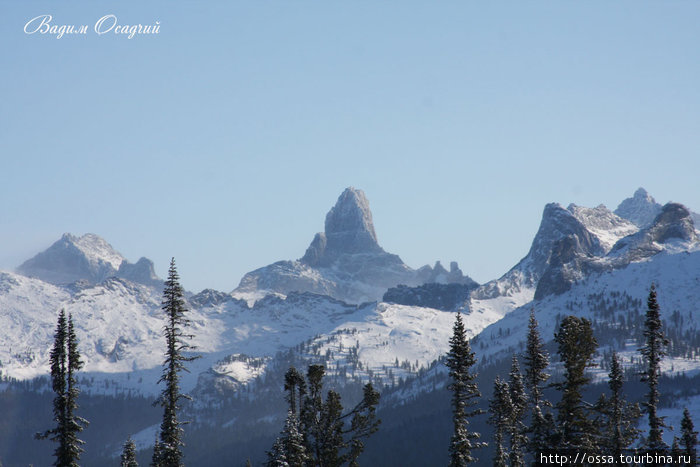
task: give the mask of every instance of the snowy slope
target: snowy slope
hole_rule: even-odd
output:
[[[646,301],[651,283],[656,284],[659,303],[661,307],[662,319],[672,321],[674,312],[683,316],[684,328],[688,331],[700,328],[700,311],[696,305],[700,300],[700,251],[673,254],[663,252],[646,261],[632,264],[625,268],[592,275],[582,282],[575,284],[569,292],[558,296],[549,296],[542,300],[529,303],[515,310],[485,329],[480,335],[475,346],[479,358],[501,358],[515,351],[521,351],[526,334],[530,310],[534,310],[539,323],[540,335],[547,341],[551,340],[559,319],[569,314],[596,319],[598,305],[605,300],[611,308],[615,308],[615,300],[619,300],[619,312],[608,317],[608,324],[615,326],[619,321],[622,311],[631,308],[620,297],[631,297],[639,302],[633,307],[640,313],[644,314]],[[690,366],[700,369],[700,354]],[[636,345],[628,351],[635,354]],[[668,359],[669,370],[672,362]]]

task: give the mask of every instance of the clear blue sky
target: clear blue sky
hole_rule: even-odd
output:
[[[0,268],[11,269],[57,240],[63,232],[100,234],[132,262],[146,255],[163,277],[169,257],[176,256],[185,288],[196,291],[209,287],[230,292],[245,272],[277,260],[300,258],[342,189],[350,185],[363,189],[370,200],[380,244],[412,267],[453,260],[480,283],[501,275],[527,252],[546,202],[614,207],[641,185],[661,202],[674,200],[700,211],[700,2],[523,2],[273,1],[0,1]],[[23,33],[25,22],[40,14],[53,14],[55,24],[87,24],[113,12],[122,24],[161,22],[160,35],[132,38],[95,35],[55,37]]]

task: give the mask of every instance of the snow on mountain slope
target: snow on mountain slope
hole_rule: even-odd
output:
[[[162,282],[155,274],[152,262],[146,258],[142,258],[135,264],[130,263],[107,242],[99,236],[89,233],[79,237],[66,233],[46,250],[39,253],[19,266],[17,272],[26,276],[36,278],[55,285],[65,285],[79,281],[85,281],[92,284],[96,284],[114,276],[123,278],[157,288],[162,286]]]
[[[600,205],[594,208],[588,208],[571,204],[567,208],[586,228],[598,238],[606,253],[610,251],[615,243],[622,238],[635,233],[640,229],[631,222],[618,216],[607,209],[604,205]]]
[[[455,262],[449,273],[436,264],[435,270],[428,265],[416,270],[403,263],[399,256],[384,251],[378,242],[368,201],[363,191],[350,187],[341,194],[336,203],[326,215],[324,232],[317,233],[301,259],[292,261],[279,261],[246,274],[232,293],[238,297],[254,297],[262,293],[277,293],[285,295],[293,291],[323,294],[352,303],[380,300],[386,290],[399,284],[415,286],[431,281],[444,280],[459,282],[472,282],[468,276],[463,276]]]
[[[478,357],[488,359],[508,357],[512,352],[521,352],[526,336],[530,310],[534,310],[539,324],[540,334],[546,342],[552,340],[559,318],[571,314],[592,318],[613,328],[620,325],[621,316],[629,310],[629,299],[638,300],[634,307],[642,316],[646,309],[645,304],[651,283],[656,284],[663,319],[670,322],[679,316],[683,317],[684,328],[687,332],[700,330],[700,310],[696,305],[700,300],[700,251],[677,253],[661,253],[645,261],[630,264],[626,268],[595,274],[576,284],[566,293],[531,302],[515,310],[482,331],[474,346]],[[606,301],[606,306],[612,309],[606,318],[595,318],[601,303]],[[700,359],[694,359],[696,367],[700,367]]]

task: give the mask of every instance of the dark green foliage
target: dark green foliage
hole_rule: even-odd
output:
[[[321,365],[309,365],[306,381],[296,369],[292,367],[286,372],[284,387],[287,392],[287,399],[289,410],[284,429],[269,452],[267,466],[306,465],[324,467],[339,466],[346,463],[354,467],[364,448],[364,440],[377,431],[380,421],[376,416],[376,407],[379,402],[379,394],[370,383],[364,386],[362,400],[351,410],[344,414],[340,394],[330,389],[323,400],[323,379],[326,369]]]
[[[509,429],[510,439],[510,451],[509,458],[511,467],[521,467],[525,465],[524,454],[524,449],[527,442],[527,438],[525,432],[524,418],[527,406],[527,396],[517,357],[513,354],[508,384],[512,410]]]
[[[298,417],[301,409],[301,405],[303,397],[306,392],[306,384],[302,375],[296,368],[292,367],[285,373],[285,381],[284,388],[287,393],[287,401],[289,404],[291,413]]]
[[[698,464],[698,456],[697,452],[698,436],[698,432],[694,430],[694,425],[687,408],[684,408],[683,417],[681,421],[681,438],[680,443],[682,447],[682,454],[687,457],[684,458],[690,461],[690,467],[696,467]]]
[[[652,284],[648,298],[644,332],[645,345],[639,349],[646,362],[646,369],[642,376],[642,381],[647,383],[649,389],[646,402],[643,404],[647,412],[649,421],[649,432],[646,442],[646,447],[652,451],[662,451],[668,448],[662,437],[665,425],[662,417],[658,415],[658,406],[660,394],[658,388],[660,373],[660,363],[666,353],[665,349],[669,342],[664,336],[655,286]]]
[[[65,311],[61,310],[58,318],[56,331],[54,337],[54,345],[50,354],[52,389],[56,394],[53,406],[54,421],[58,424],[55,428],[35,436],[40,439],[48,438],[59,444],[54,452],[55,460],[54,465],[60,467],[72,467],[76,466],[82,452],[83,441],[78,438],[78,434],[88,425],[87,420],[74,414],[78,407],[77,400],[79,394],[76,373],[84,366],[77,348],[78,343],[73,324],[72,315],[66,320]]]
[[[524,358],[525,366],[525,385],[530,395],[529,404],[531,414],[528,432],[532,435],[527,449],[533,460],[538,463],[539,455],[550,447],[550,440],[553,427],[553,421],[550,414],[544,411],[551,404],[543,398],[543,386],[550,376],[545,370],[549,364],[549,357],[539,333],[537,319],[536,321],[534,310],[531,310],[529,319],[527,340]]]
[[[120,467],[138,467],[138,464],[136,460],[136,452],[135,445],[130,436],[123,446],[123,450],[120,459],[121,460]]]
[[[617,354],[613,352],[611,359],[608,385],[611,391],[611,396],[609,400],[602,395],[596,405],[596,409],[602,416],[600,423],[602,436],[599,444],[604,452],[609,453],[618,459],[632,444],[639,436],[640,431],[636,426],[641,413],[638,405],[627,402],[622,391],[623,385],[623,372]]]
[[[153,467],[159,467],[163,465],[162,458],[163,453],[161,448],[161,444],[157,435],[154,443],[152,459],[150,466]]]
[[[558,446],[565,449],[586,448],[594,448],[596,444],[597,430],[595,425],[589,417],[582,399],[582,389],[590,381],[585,375],[585,370],[592,365],[592,358],[597,348],[597,342],[593,335],[590,320],[573,316],[568,316],[562,322],[558,331],[555,335],[555,340],[558,345],[558,354],[565,368],[564,381],[554,386],[562,392],[562,399],[557,405],[557,419],[558,427],[557,434]]]
[[[177,467],[182,465],[183,430],[182,425],[186,423],[178,420],[178,413],[181,408],[180,401],[191,399],[185,394],[181,393],[179,384],[181,371],[188,371],[184,363],[194,360],[195,356],[186,356],[185,353],[194,349],[186,342],[194,336],[185,333],[183,329],[190,323],[185,315],[187,311],[185,304],[183,289],[179,282],[179,278],[173,257],[170,264],[168,278],[165,283],[163,295],[162,309],[166,315],[166,323],[164,330],[166,341],[166,349],[163,371],[158,383],[165,383],[165,387],[156,402],[164,409],[163,417],[160,429],[160,439],[159,450],[154,451],[153,464],[158,466]]]
[[[493,462],[493,467],[506,467],[508,464],[509,452],[505,444],[508,433],[512,431],[513,410],[513,406],[510,395],[510,388],[508,383],[501,380],[500,377],[495,377],[493,395],[490,401],[489,408],[490,415],[489,421],[494,427],[495,431],[494,435],[495,451]]]
[[[476,361],[474,353],[471,349],[460,313],[458,311],[453,330],[453,334],[450,340],[450,350],[446,357],[446,364],[449,369],[449,375],[451,382],[447,388],[452,391],[453,425],[453,433],[449,449],[451,459],[449,464],[455,467],[468,465],[479,460],[472,455],[472,451],[477,448],[483,447],[485,443],[475,442],[480,438],[480,434],[469,430],[469,419],[484,412],[475,408],[478,399],[481,395],[475,381],[476,376],[470,369],[475,365]]]

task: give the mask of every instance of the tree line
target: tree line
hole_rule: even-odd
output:
[[[517,355],[513,355],[511,369],[507,380],[495,377],[492,397],[489,401],[489,421],[494,427],[492,464],[499,467],[511,466],[563,464],[568,465],[591,465],[605,463],[620,465],[666,465],[680,462],[686,465],[697,466],[697,435],[688,409],[684,409],[680,438],[675,436],[670,448],[663,440],[664,429],[668,427],[658,411],[661,362],[666,353],[668,341],[663,332],[656,290],[653,284],[648,296],[644,330],[644,345],[638,349],[645,363],[644,371],[639,375],[648,388],[641,405],[627,401],[623,393],[623,370],[618,356],[614,351],[610,358],[608,379],[609,395],[603,394],[594,402],[583,400],[583,390],[590,381],[585,369],[592,367],[597,345],[590,320],[571,315],[564,318],[554,336],[559,358],[564,369],[562,381],[548,383],[550,375],[546,373],[550,360],[539,332],[534,310],[530,314],[526,346],[521,356],[525,369],[522,374]],[[451,380],[454,432],[450,445],[450,466],[464,466],[478,462],[473,451],[487,444],[479,442],[480,434],[469,430],[469,419],[483,412],[474,408],[481,394],[475,383],[472,368],[476,361],[469,345],[462,319],[458,313],[455,323],[446,362]],[[544,388],[555,388],[562,398],[554,405],[544,397]],[[637,426],[643,412],[647,415],[649,430],[644,436]]]
[[[626,400],[623,392],[624,378],[619,357],[614,351],[609,359],[608,392],[592,402],[583,400],[583,390],[590,380],[586,370],[592,366],[597,344],[590,320],[572,315],[564,318],[554,336],[559,358],[564,369],[562,381],[549,382],[549,355],[540,336],[534,310],[530,314],[525,349],[521,356],[513,354],[508,378],[495,377],[492,396],[488,403],[488,422],[494,426],[492,464],[497,467],[535,465],[545,465],[573,453],[589,453],[593,458],[576,461],[582,465],[600,462],[600,456],[607,456],[619,465],[636,458],[627,454],[653,455],[656,462],[665,461],[668,457],[688,459],[687,465],[697,466],[697,435],[688,408],[684,410],[680,436],[669,447],[662,438],[666,423],[658,413],[660,367],[668,344],[663,331],[655,288],[653,284],[648,296],[644,332],[645,344],[638,350],[646,363],[640,378],[648,388],[641,406]],[[352,408],[344,409],[338,391],[323,391],[324,365],[309,365],[305,375],[292,366],[284,375],[284,388],[288,409],[283,428],[268,453],[266,465],[274,467],[296,466],[331,467],[344,465],[357,466],[367,439],[378,430],[381,422],[376,414],[380,395],[370,382],[364,386],[362,400]],[[164,386],[154,404],[162,408],[163,414],[150,465],[156,467],[183,467],[184,427],[188,422],[179,419],[183,401],[191,398],[180,390],[180,379],[187,363],[197,358],[189,341],[193,336],[186,332],[189,322],[184,294],[173,259],[170,264],[161,306],[165,316],[163,331],[166,343],[162,373],[158,383]],[[54,427],[36,435],[40,439],[49,439],[57,444],[54,465],[60,467],[77,467],[85,443],[78,436],[88,425],[88,421],[77,415],[79,390],[76,375],[83,365],[71,315],[60,310],[50,360],[52,389],[55,393],[53,408]],[[447,446],[451,466],[483,465],[476,456],[478,449],[486,446],[479,433],[470,429],[470,420],[486,412],[479,408],[481,396],[473,369],[477,361],[469,341],[461,314],[457,313],[446,359],[451,395],[453,433]],[[124,444],[120,460],[121,467],[137,467],[135,442],[129,437]],[[544,397],[545,388],[554,388],[562,396],[555,405]],[[645,435],[636,427],[643,412],[648,418],[649,432]]]

